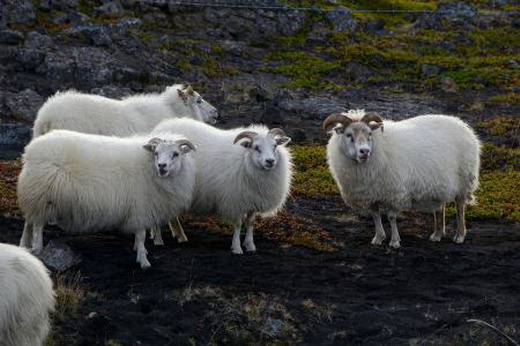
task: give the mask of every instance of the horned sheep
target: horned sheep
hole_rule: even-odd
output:
[[[334,130],[327,146],[328,165],[346,204],[359,208],[370,209],[375,225],[375,235],[371,243],[379,246],[386,237],[380,217],[380,208],[388,208],[388,218],[391,225],[391,237],[390,246],[396,248],[400,247],[400,238],[396,223],[396,216],[399,210],[415,210],[434,213],[434,231],[429,240],[440,241],[445,232],[445,204],[452,201],[456,202],[457,216],[457,230],[453,240],[457,243],[463,243],[466,235],[465,214],[465,205],[473,201],[473,194],[478,186],[480,159],[480,143],[472,129],[461,120],[455,117],[443,115],[425,115],[395,122],[382,119],[377,113],[360,110],[352,110],[347,113],[326,117],[323,126],[326,131]]]
[[[33,253],[39,253],[43,247],[42,230],[47,222],[54,223],[69,232],[89,232],[115,228],[136,235],[134,248],[137,252],[137,261],[143,269],[150,266],[146,256],[147,252],[144,243],[147,229],[162,226],[188,208],[191,202],[195,176],[194,160],[189,153],[194,149],[193,144],[183,136],[168,134],[160,137],[138,136],[124,138],[86,134],[64,130],[55,130],[33,140],[26,146],[23,158],[23,166],[18,183],[18,200],[26,221],[20,245],[24,247],[32,247]]]
[[[54,129],[64,129],[93,134],[124,136],[149,133],[159,122],[165,119],[186,117],[214,124],[220,116],[216,108],[202,98],[191,86],[174,85],[166,88],[164,92],[157,94],[152,93],[131,96],[120,100],[107,98],[99,95],[85,94],[74,91],[60,92],[49,98],[39,110],[33,128],[33,139]]]
[[[244,245],[247,251],[256,251],[253,236],[253,225],[256,215],[268,216],[276,213],[284,204],[289,192],[292,175],[292,165],[290,152],[284,147],[290,140],[280,128],[269,129],[261,124],[227,130],[218,129],[190,119],[174,119],[161,122],[151,133],[158,135],[168,131],[182,134],[191,139],[198,148],[195,154],[197,170],[193,201],[190,211],[196,214],[215,214],[234,225],[234,231],[231,250],[235,254],[242,254],[240,235],[242,224],[245,223],[246,231]]]
[[[55,300],[52,283],[47,270],[43,264],[26,250],[9,244],[0,244],[0,346],[43,345],[50,328],[50,312],[54,311]]]

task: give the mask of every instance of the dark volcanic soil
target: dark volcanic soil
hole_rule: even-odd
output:
[[[250,344],[281,340],[284,326],[294,328],[286,342],[317,345],[336,344],[434,345],[454,344],[473,345],[485,340],[491,344],[505,344],[505,340],[486,328],[465,321],[472,318],[485,320],[506,331],[515,338],[520,338],[520,225],[470,221],[468,238],[464,245],[456,245],[447,238],[438,244],[427,241],[432,223],[428,215],[407,215],[400,222],[403,249],[397,250],[369,245],[373,230],[371,221],[363,218],[353,218],[337,198],[326,201],[299,200],[288,205],[290,212],[311,218],[331,233],[333,240],[341,244],[339,251],[328,253],[297,247],[289,247],[257,237],[258,253],[235,257],[229,253],[231,237],[192,230],[187,224],[188,243],[179,244],[165,232],[165,247],[154,247],[149,241],[148,248],[152,269],[144,272],[136,265],[132,237],[117,233],[69,236],[61,235],[83,262],[69,271],[82,273],[83,286],[96,293],[86,299],[75,318],[55,323],[54,339],[60,344],[100,345],[109,344],[139,345],[218,344]],[[289,313],[281,317],[253,317],[246,326],[239,312],[234,312],[247,297],[279,304]],[[21,235],[23,220],[11,218],[0,218],[0,241],[16,243]],[[247,338],[230,338],[234,328],[251,329],[254,321],[271,326],[271,334],[258,337],[252,331]],[[192,288],[210,287],[224,296],[198,294]],[[448,232],[453,231],[453,219],[448,221]],[[57,236],[46,231],[45,241]]]

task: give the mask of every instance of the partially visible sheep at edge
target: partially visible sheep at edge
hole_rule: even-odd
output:
[[[424,115],[397,122],[382,120],[377,113],[360,110],[352,110],[347,113],[332,115],[325,119],[323,126],[326,131],[334,130],[327,146],[328,165],[344,199],[345,203],[353,207],[370,209],[375,223],[375,235],[371,243],[379,246],[386,237],[382,224],[379,208],[388,208],[388,216],[391,226],[391,237],[390,246],[396,248],[400,247],[400,238],[396,223],[397,212],[401,210],[415,210],[434,213],[434,231],[430,238],[431,241],[440,241],[445,232],[445,204],[452,201],[456,202],[457,216],[457,231],[453,239],[455,243],[463,243],[466,235],[465,216],[465,205],[473,201],[473,194],[478,186],[480,162],[480,142],[471,128],[458,118],[444,115]]]
[[[194,194],[190,212],[203,215],[215,214],[234,225],[234,231],[231,250],[235,254],[242,254],[240,235],[242,224],[245,223],[246,233],[244,244],[247,251],[256,251],[253,236],[253,225],[256,215],[267,216],[275,214],[284,204],[289,193],[292,176],[292,164],[290,152],[284,147],[290,140],[281,129],[270,129],[264,126],[255,125],[227,130],[222,130],[188,119],[174,119],[161,122],[151,134],[159,135],[166,132],[180,133],[190,138],[197,147],[195,155],[197,170]],[[156,235],[161,233],[156,231]]]
[[[26,220],[20,246],[31,247],[34,253],[40,253],[43,245],[42,232],[45,224],[51,222],[70,232],[88,232],[115,229],[135,234],[134,248],[137,252],[137,262],[144,268],[150,267],[144,243],[147,229],[154,227],[161,227],[187,209],[191,202],[195,176],[195,165],[190,153],[194,148],[193,144],[182,136],[170,134],[159,137],[141,136],[123,138],[86,134],[63,130],[56,130],[35,139],[26,146],[23,158],[23,166],[18,183],[18,201]]]
[[[54,310],[55,300],[52,281],[46,268],[40,261],[24,249],[8,244],[0,244],[0,346],[38,346],[43,344],[48,334],[50,327],[50,313]]]
[[[81,93],[74,91],[59,92],[49,98],[39,110],[33,128],[33,139],[54,129],[64,129],[93,134],[124,136],[149,133],[159,122],[165,119],[186,117],[214,124],[220,116],[216,108],[203,99],[191,86],[173,85],[160,94],[153,93],[130,96],[121,100],[112,99],[97,95]]]

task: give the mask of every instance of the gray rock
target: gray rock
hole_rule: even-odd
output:
[[[45,53],[38,49],[24,49],[19,50],[19,62],[23,68],[30,71],[34,71],[36,68],[42,64],[45,58]]]
[[[425,64],[421,66],[421,75],[427,78],[437,75],[441,72],[441,68],[437,66],[433,65]]]
[[[78,0],[49,0],[49,5],[54,9],[62,11],[66,11],[70,9],[75,9],[78,5]]]
[[[123,7],[119,1],[109,1],[98,7],[95,7],[93,11],[93,16],[96,17],[118,17],[124,14],[124,10]]]
[[[75,254],[69,246],[62,242],[52,240],[47,243],[48,244],[44,247],[43,251],[39,257],[46,265],[54,270],[59,272],[63,272],[67,270],[72,267],[81,263],[81,259]]]
[[[475,23],[478,12],[476,8],[472,5],[458,2],[456,3],[438,3],[436,10],[432,13],[426,13],[418,18],[417,22],[413,25],[416,27],[438,30],[444,30],[454,28],[459,28],[465,30],[471,30]]]
[[[18,158],[21,154],[25,146],[30,140],[32,136],[32,130],[30,126],[26,124],[16,123],[9,123],[7,124],[0,124],[0,158],[1,160]]]
[[[512,69],[516,69],[520,68],[520,66],[517,60],[513,59],[507,59],[509,60],[505,60],[504,63],[507,67],[507,68]]]
[[[33,122],[36,116],[38,110],[44,102],[44,100],[39,94],[32,90],[28,89],[18,93],[12,93],[6,94],[4,102],[7,109],[10,113],[13,118],[29,122]]]
[[[60,34],[70,38],[82,38],[88,40],[88,42],[96,46],[108,47],[112,45],[113,41],[109,35],[110,30],[102,24],[98,24],[96,25],[83,25],[75,27],[71,27],[62,31]]]
[[[450,77],[442,77],[440,80],[440,87],[444,92],[453,93],[457,92],[459,89],[455,81]]]
[[[35,11],[32,2],[29,0],[2,0],[0,7],[0,27],[3,27],[9,24],[28,24],[33,22],[36,18]]]
[[[295,98],[290,93],[285,90],[283,90],[276,95],[275,100],[275,105],[282,110],[293,113],[301,114],[308,119],[322,120],[327,116],[333,113],[337,113],[346,111],[344,102],[333,97],[314,96],[303,98]]]
[[[376,75],[371,69],[357,62],[352,61],[345,64],[343,70],[349,80],[357,82],[361,82],[363,83],[367,81],[371,77]]]
[[[48,50],[49,48],[53,47],[53,42],[52,38],[48,36],[35,31],[32,31],[27,34],[24,44],[25,48],[32,49]]]
[[[351,11],[347,8],[343,6],[340,6],[332,11],[326,13],[326,19],[331,23],[333,27],[333,31],[336,32],[350,33],[355,31],[358,25],[358,22],[353,15]]]
[[[138,18],[123,18],[116,23],[112,25],[112,28],[116,34],[123,36],[123,35],[127,35],[129,31],[134,30],[138,30],[142,28],[142,20]]]
[[[10,30],[0,30],[0,43],[9,44],[17,44],[23,41],[24,37],[22,33],[18,31]]]

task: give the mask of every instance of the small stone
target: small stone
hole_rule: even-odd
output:
[[[442,77],[440,80],[440,87],[443,91],[451,93],[457,92],[459,90],[457,85],[455,81],[450,77]]]
[[[72,250],[69,246],[62,242],[51,240],[44,248],[42,253],[39,258],[48,266],[59,272],[63,272],[72,267],[80,263],[81,263],[81,259],[76,255],[74,254]]]
[[[331,11],[326,14],[326,18],[333,26],[333,32],[353,32],[357,29],[358,22],[353,15],[351,11],[347,8],[343,6],[340,6],[335,9]]]

